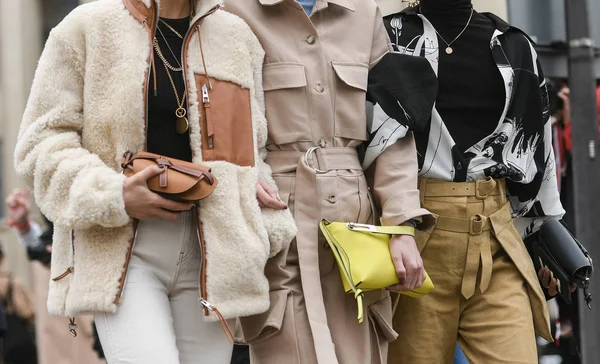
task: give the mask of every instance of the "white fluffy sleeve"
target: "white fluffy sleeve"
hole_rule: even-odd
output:
[[[34,191],[35,199],[41,210],[55,224],[74,229],[84,229],[92,226],[115,227],[126,225],[129,221],[124,205],[122,187],[125,177],[111,169],[96,155],[82,147],[81,136],[84,125],[83,114],[84,102],[83,98],[85,65],[84,46],[75,47],[67,42],[67,35],[71,41],[79,35],[55,29],[50,36],[40,60],[22,122],[15,151],[15,167],[17,172]]]

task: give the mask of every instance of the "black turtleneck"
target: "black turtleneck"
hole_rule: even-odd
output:
[[[471,22],[464,34],[452,45],[454,52],[449,56],[445,51],[446,45],[438,35],[440,47],[439,74],[439,92],[436,107],[460,151],[463,152],[494,132],[500,118],[505,104],[504,82],[490,51],[490,41],[496,28],[493,22],[484,15],[474,12]],[[464,28],[470,16],[472,5],[471,0],[420,0],[420,11],[432,24],[438,32],[447,42],[451,42]]]

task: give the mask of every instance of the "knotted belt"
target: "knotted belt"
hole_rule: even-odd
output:
[[[266,161],[272,168],[274,174],[295,172],[295,199],[294,214],[299,232],[296,239],[301,278],[306,308],[317,358],[319,364],[337,364],[338,360],[335,352],[335,348],[328,325],[321,285],[321,279],[319,267],[318,238],[321,215],[318,201],[320,200],[318,179],[329,172],[337,170],[362,170],[356,150],[352,148],[312,148],[308,152],[282,151],[269,152]]]
[[[481,260],[481,279],[479,288],[482,293],[486,291],[491,281],[493,261],[490,236],[484,232],[490,231],[494,235],[507,225],[512,220],[509,202],[504,204],[491,215],[476,214],[467,218],[440,216],[437,221],[436,229],[452,232],[469,234],[466,263],[461,288],[462,295],[467,299],[474,296],[479,266]],[[422,198],[441,197],[474,197],[483,201],[484,205],[490,202],[495,196],[498,201],[505,201],[505,188],[504,181],[489,179],[473,182],[459,183],[453,182],[441,183],[437,181],[433,183],[426,179],[421,179],[419,186]]]

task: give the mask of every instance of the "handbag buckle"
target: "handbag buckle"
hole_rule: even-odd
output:
[[[376,227],[372,225],[349,222],[346,225],[349,230],[376,233]]]
[[[309,149],[308,150],[305,154],[304,156],[304,160],[305,164],[314,170],[318,174],[324,174],[330,172],[327,170],[321,170],[309,164],[309,157],[313,154],[315,154],[317,150],[321,149],[321,147],[317,146],[318,147],[313,147]]]

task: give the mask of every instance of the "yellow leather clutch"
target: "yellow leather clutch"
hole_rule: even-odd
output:
[[[354,293],[358,306],[358,320],[361,324],[363,320],[363,308],[362,299],[364,291],[383,289],[399,283],[395,267],[389,249],[389,242],[392,235],[414,235],[414,228],[402,226],[378,226],[352,223],[332,222],[323,219],[320,223],[320,228],[333,253],[339,268],[344,289],[348,293]],[[422,286],[412,291],[398,293],[413,297],[418,298],[432,291],[434,287],[433,283],[427,274],[425,281]]]

